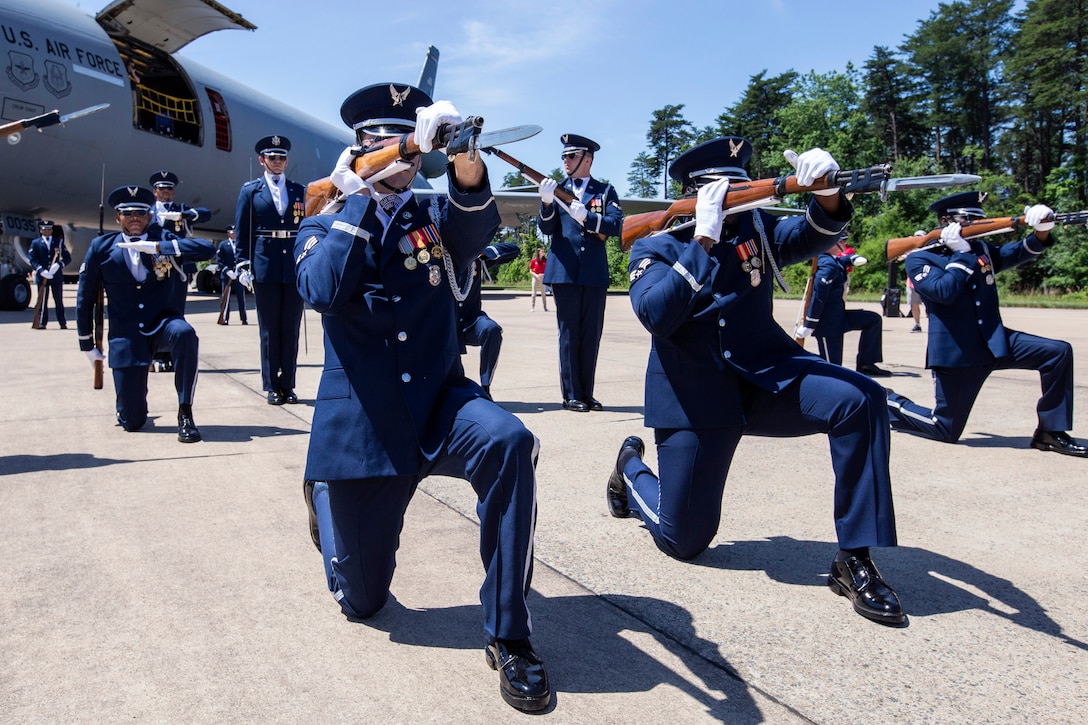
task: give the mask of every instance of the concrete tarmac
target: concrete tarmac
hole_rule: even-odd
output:
[[[694,562],[675,561],[660,553],[638,520],[614,520],[605,512],[604,487],[621,441],[634,433],[650,442],[647,460],[656,465],[651,432],[642,426],[643,382],[649,339],[622,295],[609,296],[596,393],[606,411],[581,415],[560,408],[555,312],[529,311],[528,293],[487,291],[483,306],[504,327],[504,343],[493,394],[542,440],[533,592],[534,646],[546,660],[555,700],[543,716],[557,723],[1064,723],[1083,722],[1088,701],[1088,461],[1029,449],[1040,385],[1035,372],[997,372],[985,384],[960,444],[949,445],[892,432],[892,469],[900,547],[873,551],[875,559],[909,613],[906,627],[889,628],[866,621],[826,587],[826,572],[836,549],[832,517],[832,474],[826,437],[742,440],[728,481],[718,537]],[[482,649],[478,531],[471,488],[461,480],[427,478],[409,508],[390,605],[366,623],[348,623],[326,589],[320,557],[310,542],[301,490],[308,436],[323,356],[319,315],[306,311],[306,352],[300,353],[299,406],[271,407],[261,391],[255,311],[248,326],[216,326],[217,299],[191,294],[188,317],[200,335],[200,375],[194,411],[205,441],[187,446],[176,441],[176,397],[171,373],[149,375],[151,423],[141,432],[127,433],[115,425],[112,379],[98,392],[76,341],[73,286],[67,286],[69,329],[31,330],[31,312],[0,312],[0,367],[9,398],[0,415],[0,722],[439,722],[496,723],[528,718],[503,703]],[[1088,311],[1005,309],[1009,327],[1069,341],[1075,347],[1078,404],[1073,435],[1088,439]],[[886,385],[930,406],[934,387],[924,364],[926,335],[910,334],[911,319],[883,319]],[[777,320],[790,330],[798,302],[778,303]],[[465,369],[475,378],[478,357],[470,350]],[[848,365],[857,346],[853,334],[846,341]]]

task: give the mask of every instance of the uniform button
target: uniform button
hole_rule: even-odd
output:
[[[720,299],[721,297],[721,293],[715,292],[713,295],[714,299]]]
[[[718,325],[719,327],[723,327],[726,325],[726,321],[723,319],[719,319],[718,321]]]
[[[723,358],[726,359],[730,359],[731,357],[731,351],[725,350],[727,351],[723,351]]]
[[[981,325],[983,324],[983,320],[979,319],[978,322],[979,325]]]
[[[976,306],[980,306],[981,302],[979,301],[977,301],[975,302]]]
[[[399,295],[395,295],[391,298],[393,303],[400,302],[401,298]]]
[[[406,383],[411,381],[411,375],[407,373],[403,373],[401,377],[402,381]]]
[[[140,322],[142,323],[138,323],[138,327],[142,328],[144,327],[144,323]]]
[[[402,342],[406,341],[408,337],[406,333],[407,332],[402,331],[397,334],[397,339]]]
[[[581,248],[580,246],[580,251],[585,251],[585,247],[583,245]]]
[[[139,309],[142,309],[146,306],[142,303],[139,303],[138,306]]]

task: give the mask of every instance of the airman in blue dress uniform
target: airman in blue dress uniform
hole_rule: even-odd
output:
[[[175,188],[179,182],[178,176],[169,170],[160,170],[150,175],[149,182],[156,199],[156,203],[153,209],[153,223],[181,238],[190,237],[192,224],[205,222],[211,218],[211,211],[203,207],[193,207],[174,201]],[[194,262],[184,262],[183,270],[190,285],[195,279],[197,267]]]
[[[108,303],[108,363],[114,374],[117,422],[128,431],[139,430],[147,421],[147,378],[153,355],[163,349],[172,356],[179,404],[179,441],[188,443],[202,440],[193,419],[192,406],[198,370],[198,337],[184,317],[184,304],[187,288],[181,266],[185,260],[198,261],[212,258],[216,250],[210,241],[197,238],[181,238],[158,227],[149,227],[154,197],[149,189],[137,186],[116,188],[107,198],[123,231],[101,235],[92,241],[80,271],[77,299],[77,323],[80,348],[92,363],[103,358],[92,338],[94,304],[103,285]]]
[[[239,279],[239,258],[236,237],[236,231],[235,224],[230,224],[226,230],[228,238],[219,243],[216,254],[216,261],[222,284],[225,289],[230,287],[230,294],[237,306],[242,325],[248,325],[244,286]],[[229,299],[223,311],[222,324],[229,324],[230,304]]]
[[[304,485],[312,535],[324,558],[328,585],[347,617],[365,619],[383,607],[389,592],[405,510],[420,480],[432,474],[468,479],[477,495],[484,580],[481,590],[487,662],[500,672],[500,691],[506,702],[522,710],[541,710],[550,703],[550,690],[543,664],[529,642],[531,624],[526,599],[531,579],[535,518],[535,467],[539,442],[517,418],[489,400],[481,388],[465,376],[459,353],[456,304],[467,296],[473,265],[496,231],[500,220],[483,163],[459,153],[448,166],[449,196],[418,199],[410,188],[423,156],[405,154],[406,168],[379,181],[363,181],[351,168],[355,147],[347,148],[330,177],[345,196],[339,208],[304,220],[296,244],[298,290],[323,317],[325,361],[315,408]],[[415,87],[379,84],[357,91],[342,104],[342,115],[363,147],[396,144],[412,129],[423,152],[430,152],[440,123],[460,124],[461,116],[449,101],[433,102]]]
[[[539,186],[541,201],[538,224],[542,232],[550,238],[550,254],[543,282],[552,289],[559,335],[560,380],[564,408],[580,412],[604,409],[594,395],[595,375],[600,342],[602,336],[609,275],[605,238],[621,234],[623,214],[616,191],[612,186],[590,177],[592,164],[600,145],[586,137],[575,134],[564,134],[560,139],[563,144],[562,161],[567,178],[561,185],[576,198],[569,209],[555,200],[557,182],[547,177]]]
[[[254,145],[265,174],[242,185],[236,207],[235,222],[241,258],[251,261],[255,302],[260,333],[262,384],[270,405],[294,404],[299,402],[295,391],[299,335],[304,306],[295,284],[294,246],[299,225],[305,214],[305,187],[285,177],[290,141],[285,136],[273,135],[261,139]]]
[[[841,365],[843,358],[843,336],[847,331],[860,330],[859,346],[856,363],[856,370],[872,377],[886,377],[892,374],[876,365],[882,361],[882,319],[877,313],[858,309],[845,309],[845,296],[850,268],[868,263],[866,257],[845,251],[845,233],[831,249],[817,256],[817,267],[813,280],[812,291],[803,326],[795,332],[795,337],[801,338],[813,335],[817,340],[821,356],[833,363]]]
[[[61,329],[67,329],[67,325],[63,297],[63,275],[61,270],[71,263],[71,255],[63,241],[62,235],[54,235],[54,224],[52,220],[41,220],[38,225],[40,236],[31,242],[28,253],[28,258],[35,273],[35,281],[40,294],[51,293],[55,304],[57,320]],[[42,301],[38,323],[38,329],[45,329],[49,320],[48,309],[48,295]]]
[[[634,312],[653,337],[646,378],[645,423],[655,430],[660,478],[643,462],[644,443],[633,435],[624,442],[606,489],[606,501],[613,517],[639,516],[661,550],[678,559],[691,560],[708,547],[718,530],[723,492],[734,451],[743,435],[794,436],[828,434],[835,477],[834,516],[839,549],[831,567],[830,588],[851,599],[858,614],[880,623],[898,624],[906,620],[897,596],[883,580],[870,558],[869,547],[897,545],[889,470],[889,432],[883,389],[869,378],[807,353],[773,319],[771,277],[780,278],[779,266],[802,261],[832,246],[853,212],[840,190],[814,194],[803,217],[777,217],[758,209],[726,216],[723,204],[730,180],[748,179],[744,168],[753,147],[740,137],[722,137],[694,147],[671,164],[670,174],[684,185],[686,193],[698,188],[695,226],[638,239],[629,255],[630,297]],[[827,152],[817,148],[799,155],[786,151],[800,184],[807,185],[839,167]]]
[[[458,302],[458,338],[462,355],[466,353],[468,346],[480,347],[479,366],[480,383],[486,394],[491,397],[490,388],[497,366],[502,343],[502,327],[482,309],[482,287],[485,269],[516,258],[520,252],[518,245],[511,243],[489,244],[473,267],[473,277],[468,295],[463,301]]]
[[[927,409],[892,391],[887,392],[891,426],[945,442],[958,442],[983,383],[993,370],[1018,369],[1039,371],[1043,394],[1037,405],[1038,423],[1030,444],[1035,449],[1088,458],[1088,449],[1067,434],[1073,423],[1073,350],[1067,342],[1040,337],[1006,328],[1001,319],[995,273],[1035,260],[1054,243],[1052,211],[1043,204],[1025,208],[1024,221],[1034,232],[1019,242],[1000,245],[981,239],[963,239],[961,221],[983,218],[984,192],[963,192],[935,201],[929,208],[936,213],[943,227],[940,246],[909,253],[904,268],[927,307],[930,320],[926,364],[931,369],[935,383],[935,406]]]

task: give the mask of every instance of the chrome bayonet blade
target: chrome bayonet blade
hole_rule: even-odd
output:
[[[980,176],[968,174],[941,174],[913,177],[891,178],[885,182],[884,191],[900,191],[914,189],[922,189],[943,188],[953,186],[969,185],[977,183],[982,180]]]
[[[110,103],[102,103],[64,115],[59,118],[59,122],[62,124],[74,119],[89,115],[109,107]]]
[[[478,146],[482,149],[524,140],[532,137],[538,134],[542,130],[542,126],[530,124],[512,127],[496,131],[481,133],[478,139]]]

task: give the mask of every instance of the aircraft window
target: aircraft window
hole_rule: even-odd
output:
[[[223,151],[231,152],[231,130],[229,117],[224,100],[219,92],[205,88],[213,114],[215,126],[215,132],[216,148]]]

